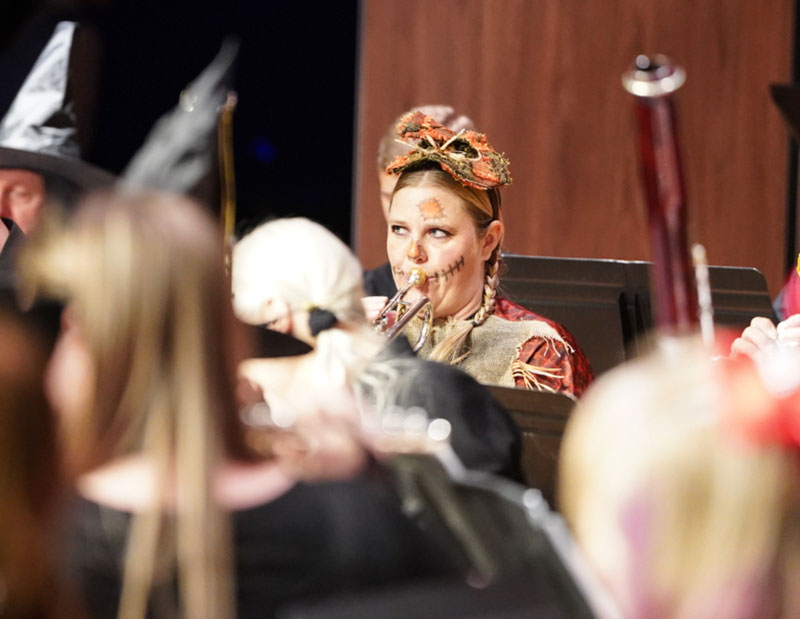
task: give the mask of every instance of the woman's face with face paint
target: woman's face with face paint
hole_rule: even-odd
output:
[[[433,186],[409,187],[401,189],[394,194],[389,211],[387,241],[387,251],[397,288],[405,287],[410,269],[415,267],[423,269],[428,278],[424,285],[409,292],[406,299],[412,302],[423,295],[429,297],[433,304],[435,317],[451,316],[461,319],[468,318],[480,308],[483,296],[485,265],[500,238],[502,224],[493,221],[486,230],[479,230],[462,199],[444,188]]]

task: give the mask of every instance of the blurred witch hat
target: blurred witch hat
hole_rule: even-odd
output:
[[[234,65],[240,44],[234,39],[227,38],[213,61],[180,95],[178,104],[158,120],[124,171],[118,185],[123,188],[148,188],[190,195],[212,206],[218,202],[211,190],[215,184],[211,178],[217,171],[218,151],[217,131],[221,117],[232,94],[231,89]]]
[[[124,189],[156,189],[173,193],[191,195],[212,207],[220,201],[214,182],[220,164],[224,175],[232,182],[232,172],[224,167],[232,162],[225,160],[225,147],[230,145],[218,143],[231,136],[220,135],[218,131],[226,113],[230,113],[235,102],[232,98],[233,71],[239,45],[235,39],[226,39],[214,60],[180,95],[178,104],[158,120],[122,174],[118,186]],[[244,324],[253,355],[260,358],[293,356],[308,353],[312,347],[288,334],[275,331],[266,327]],[[231,199],[232,187],[222,187],[223,202]],[[232,222],[233,214],[223,214],[223,219]],[[226,239],[232,233],[232,229],[226,229]]]
[[[7,112],[0,122],[0,168],[20,168],[60,177],[72,183],[80,189],[91,189],[112,185],[115,179],[113,175],[80,159],[80,151],[77,140],[77,127],[74,104],[69,91],[70,55],[77,23],[73,22],[61,22],[56,25],[53,35],[41,53]]]

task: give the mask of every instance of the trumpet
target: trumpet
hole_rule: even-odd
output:
[[[423,312],[421,316],[423,322],[419,337],[412,348],[415,353],[424,345],[431,327],[433,318],[433,307],[430,299],[424,296],[412,304],[403,299],[411,288],[423,286],[428,277],[421,268],[411,268],[406,286],[399,290],[384,306],[374,322],[376,331],[382,333],[391,341],[398,335],[409,321],[419,313]],[[393,310],[395,314],[395,322],[389,326],[389,315]]]

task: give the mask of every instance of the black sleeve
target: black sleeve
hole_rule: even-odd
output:
[[[404,381],[398,396],[397,404],[405,408],[416,406],[423,408],[430,418],[443,418],[448,420],[452,425],[451,446],[467,468],[501,475],[520,482],[522,477],[519,465],[521,442],[519,431],[506,410],[496,402],[488,390],[465,372],[455,367],[429,361],[421,361],[418,368]]]

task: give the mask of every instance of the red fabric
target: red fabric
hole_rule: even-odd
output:
[[[794,390],[786,394],[778,395],[772,393],[764,383],[752,359],[746,357],[733,359],[721,359],[715,366],[718,376],[718,381],[723,385],[723,428],[731,434],[745,443],[759,446],[774,445],[785,447],[800,447],[800,391]]]
[[[570,394],[579,397],[594,378],[593,370],[589,361],[571,334],[561,325],[549,319],[524,308],[499,295],[495,300],[495,316],[511,321],[532,320],[540,320],[553,327],[572,348],[574,352],[570,353],[559,346],[554,346],[543,338],[537,337],[532,338],[523,344],[518,360],[531,365],[559,370],[559,377],[537,377],[539,381],[556,391]],[[515,386],[525,388],[524,381],[517,377]]]

